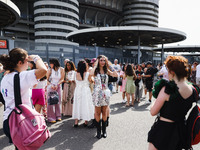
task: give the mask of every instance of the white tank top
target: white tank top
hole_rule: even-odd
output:
[[[61,78],[61,73],[60,69],[61,71],[60,67],[56,72],[54,69],[52,69],[50,78],[50,82],[53,84],[57,85]]]

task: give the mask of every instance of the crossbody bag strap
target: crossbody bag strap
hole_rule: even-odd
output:
[[[197,104],[197,103],[199,95],[197,90],[194,85],[193,87],[196,93],[195,100],[196,106]]]
[[[17,107],[21,104],[22,104],[21,96],[20,87],[20,82],[19,73],[16,73],[14,76],[14,92],[15,106]]]

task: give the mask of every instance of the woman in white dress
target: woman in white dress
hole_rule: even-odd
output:
[[[73,109],[72,118],[76,120],[75,121],[74,127],[78,127],[78,122],[80,119],[85,120],[85,122],[84,126],[87,126],[88,121],[92,119],[94,119],[94,107],[92,101],[92,96],[91,91],[89,87],[89,82],[91,79],[91,77],[87,71],[87,66],[85,60],[80,60],[78,64],[77,72],[75,76],[76,87],[74,93],[74,98]]]

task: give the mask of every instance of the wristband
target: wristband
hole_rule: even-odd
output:
[[[113,69],[112,66],[109,66],[109,67],[111,71],[115,71],[114,67]]]
[[[40,56],[36,55],[33,59],[34,63],[36,63],[40,58]]]

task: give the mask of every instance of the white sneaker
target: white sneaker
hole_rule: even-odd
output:
[[[122,100],[122,103],[126,103],[126,100]]]
[[[151,102],[147,101],[146,100],[144,104],[151,104]]]

